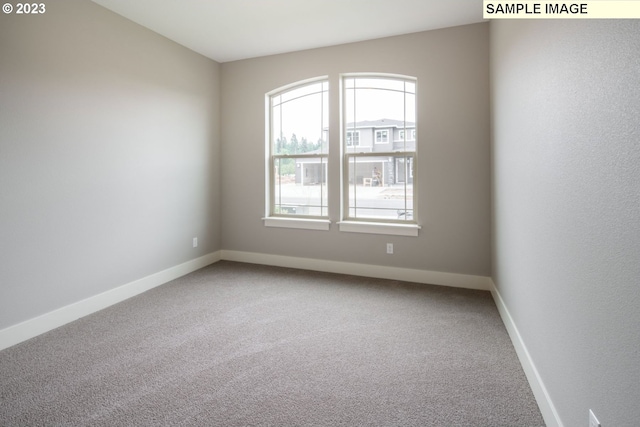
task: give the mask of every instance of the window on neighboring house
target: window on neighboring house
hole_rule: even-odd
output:
[[[328,219],[327,192],[328,129],[328,96],[329,84],[327,78],[303,82],[283,88],[267,94],[268,112],[268,129],[267,148],[268,154],[267,219],[289,218]]]
[[[400,130],[398,134],[398,140],[402,141],[405,140],[405,132],[404,130]],[[411,140],[415,140],[415,130],[411,130],[411,135],[409,139]]]
[[[375,140],[377,144],[386,143],[387,143],[389,139],[388,136],[389,131],[387,130],[379,130],[375,132]]]
[[[416,190],[414,179],[416,163],[416,140],[407,140],[403,137],[391,144],[369,151],[343,147],[344,162],[342,179],[343,185],[343,219],[348,222],[361,222],[416,224],[415,218]],[[381,75],[344,75],[343,80],[343,100],[344,104],[343,131],[347,134],[357,127],[362,131],[367,126],[373,128],[383,126],[397,128],[404,137],[409,128],[415,137],[416,121],[416,82],[415,78]],[[375,130],[373,136],[376,143],[388,143],[390,129]]]
[[[360,135],[359,131],[350,131],[346,133],[346,140],[347,146],[356,146],[360,145]]]

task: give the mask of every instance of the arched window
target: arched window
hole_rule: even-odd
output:
[[[329,146],[328,141],[328,96],[329,84],[326,78],[298,83],[281,88],[267,94],[268,110],[268,132],[267,143],[268,159],[267,218],[328,218],[327,193],[327,166]]]

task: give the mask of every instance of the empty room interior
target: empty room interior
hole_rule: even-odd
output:
[[[639,19],[483,20],[482,1],[408,0],[215,0],[196,2],[136,0],[47,0],[22,14],[2,8],[0,27],[0,425],[244,425],[637,426],[640,419],[640,23]],[[301,135],[306,119],[315,120],[309,135]]]

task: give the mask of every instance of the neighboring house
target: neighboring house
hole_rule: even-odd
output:
[[[416,146],[416,130],[415,123],[388,119],[380,119],[373,121],[362,121],[354,123],[348,123],[345,135],[345,147],[348,152],[365,153],[387,153],[397,151],[415,152]],[[369,156],[359,158],[354,176],[350,177],[350,183],[354,182],[358,185],[382,185],[386,186],[404,182],[413,183],[413,158],[408,158],[408,169],[404,158],[394,159],[388,156]],[[312,185],[326,181],[326,164],[321,165],[318,158],[296,158],[296,184]]]

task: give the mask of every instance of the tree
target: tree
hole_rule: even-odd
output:
[[[289,150],[288,154],[296,154],[300,153],[300,149],[298,140],[296,134],[294,133],[291,138],[291,140],[289,144]]]
[[[282,136],[282,137],[277,139],[275,145],[275,153],[278,154],[286,154],[287,152],[287,141],[286,137]]]
[[[282,176],[295,174],[295,162],[293,158],[283,158],[285,159],[280,159],[279,170],[280,168],[280,173]]]

